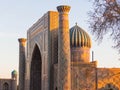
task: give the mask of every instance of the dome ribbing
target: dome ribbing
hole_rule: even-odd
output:
[[[70,41],[71,47],[89,47],[90,49],[91,45],[91,40],[88,34],[86,33],[88,32],[86,32],[76,24],[75,26],[70,29]]]

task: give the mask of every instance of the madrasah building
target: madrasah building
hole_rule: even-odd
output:
[[[15,70],[14,69],[11,73],[11,78],[0,78],[0,90],[17,90],[17,71]]]
[[[42,16],[36,23],[31,26],[27,32],[27,39],[23,38],[18,38],[19,44],[19,90],[120,90],[120,68],[98,68],[95,60],[91,61],[90,60],[90,54],[91,44],[92,42],[90,37],[86,31],[81,28],[76,24],[71,28],[69,28],[69,16],[70,6],[64,5],[62,5],[57,7],[57,11],[49,11]]]

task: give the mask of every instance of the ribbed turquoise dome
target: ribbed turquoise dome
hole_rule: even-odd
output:
[[[12,75],[17,75],[17,71],[15,70],[13,70],[12,73]]]
[[[91,40],[87,32],[86,32],[76,24],[75,26],[70,29],[70,41],[71,47],[89,47],[90,49],[91,45]]]

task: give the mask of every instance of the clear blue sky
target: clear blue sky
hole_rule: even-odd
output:
[[[90,0],[0,0],[1,1],[0,4],[0,78],[9,78],[11,74],[11,71],[14,69],[18,70],[19,54],[19,44],[17,39],[21,37],[25,37],[26,39],[26,33],[29,28],[33,24],[45,13],[50,10],[55,10],[56,12],[56,8],[59,4],[60,5],[66,4],[71,6],[71,9],[69,17],[70,21],[70,27],[74,26],[77,21],[78,25],[89,33],[92,39],[93,44],[92,45],[92,49],[90,50],[93,50],[95,54],[94,59],[98,61],[98,66],[101,67],[116,67],[120,66],[120,62],[118,59],[119,57],[118,52],[111,48],[112,44],[112,40],[111,42],[108,37],[105,37],[105,39],[98,47],[97,42],[94,41],[94,37],[90,34],[87,19],[88,21],[88,17],[87,13],[90,9],[93,6],[88,1]]]

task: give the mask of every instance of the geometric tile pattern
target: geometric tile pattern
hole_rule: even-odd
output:
[[[59,6],[57,7],[59,14],[59,23],[58,38],[58,90],[71,90],[71,81],[70,70],[71,72],[70,65],[70,43],[69,28],[68,13],[70,9],[70,7],[68,6]]]
[[[26,58],[25,57],[25,49],[26,39],[24,38],[20,38],[18,39],[19,43],[19,90],[24,90],[25,74],[25,62]]]
[[[91,64],[92,63],[72,63],[71,70],[71,81],[72,79],[71,84],[72,88],[71,86],[72,89],[70,90],[95,90],[96,88],[96,66]]]
[[[108,90],[108,89],[111,90],[109,89],[114,90],[120,90],[120,69],[116,68],[98,68],[98,89],[101,90],[107,89]]]
[[[48,29],[49,13],[44,14],[35,24],[33,24],[31,28],[30,27],[27,33],[27,58],[26,62],[28,62],[28,65],[26,65],[27,69],[26,67],[26,75],[25,79],[26,77],[25,84],[25,90],[30,90],[30,76],[31,78],[30,74],[31,70],[30,71],[32,59],[34,49],[36,45],[37,45],[40,51],[41,57],[41,63],[42,61],[41,68],[42,66],[41,73],[41,90],[48,90],[48,82],[49,84],[48,79],[48,60],[49,62],[48,57],[48,31],[49,33]]]

